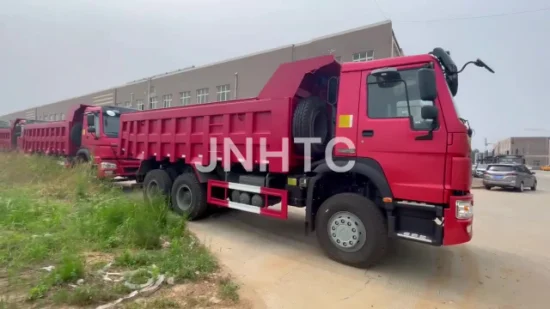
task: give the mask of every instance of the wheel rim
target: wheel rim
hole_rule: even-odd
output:
[[[335,214],[328,220],[327,232],[329,233],[329,237],[334,245],[339,249],[346,252],[355,252],[361,249],[365,245],[366,239],[366,232],[365,227],[361,220],[355,215],[349,212],[343,211]]]
[[[147,188],[146,189],[149,200],[153,200],[152,199],[154,195],[159,193],[159,186],[156,180],[152,180],[147,184]]]
[[[186,185],[182,185],[177,189],[176,198],[176,203],[178,208],[183,211],[187,211],[191,208],[192,202],[192,193],[190,188]]]

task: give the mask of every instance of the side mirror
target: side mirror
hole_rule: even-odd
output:
[[[421,100],[426,101],[431,101],[435,100],[437,96],[437,92],[435,72],[433,69],[423,68],[417,72],[418,84],[419,91]]]
[[[532,171],[531,173],[532,175],[536,174],[536,173]]]
[[[438,109],[434,106],[430,105],[426,105],[421,107],[421,117],[426,120],[436,120],[438,116]]]
[[[94,126],[93,125],[95,121],[95,115],[93,114],[87,114],[86,116],[88,127]]]

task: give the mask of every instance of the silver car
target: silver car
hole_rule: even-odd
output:
[[[488,165],[486,164],[478,164],[475,168],[473,175],[474,177],[478,178],[482,178],[486,170]]]
[[[509,188],[514,189],[520,192],[523,192],[525,188],[529,188],[533,191],[536,190],[537,184],[537,180],[534,175],[535,173],[531,171],[523,164],[491,164],[488,165],[483,177],[483,184],[488,191],[493,187]]]

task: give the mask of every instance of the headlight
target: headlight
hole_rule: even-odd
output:
[[[100,166],[102,170],[109,169],[116,169],[117,167],[118,166],[114,163],[108,162],[101,162]]]
[[[457,201],[456,202],[456,218],[459,219],[468,219],[473,217],[473,208],[472,201],[463,201],[459,200]]]

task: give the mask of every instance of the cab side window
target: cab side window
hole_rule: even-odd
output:
[[[391,118],[410,118],[411,122],[411,127],[416,130],[430,130],[432,120],[424,120],[421,116],[421,108],[425,105],[434,105],[434,101],[424,101],[420,99],[420,95],[417,84],[417,69],[399,71],[401,76],[401,80],[389,82],[381,82],[375,75],[369,75],[367,79],[367,116],[372,119]]]

